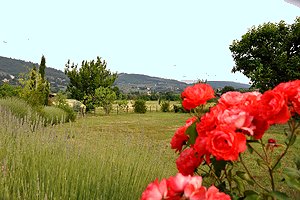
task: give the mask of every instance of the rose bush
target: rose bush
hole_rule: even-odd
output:
[[[197,112],[209,99],[214,98],[214,92],[210,85],[200,83],[185,89],[182,94],[182,104],[184,108],[194,114],[193,118],[188,119],[185,125],[176,131],[171,141],[171,148],[180,154],[175,163],[180,174],[167,180],[163,179],[159,184],[158,180],[150,184],[142,195],[142,199],[242,199],[246,198],[251,199],[275,199],[287,199],[289,195],[277,190],[274,176],[280,166],[280,162],[295,141],[300,122],[295,119],[300,113],[300,80],[296,80],[280,84],[273,89],[262,94],[258,92],[248,92],[244,93],[236,92],[228,92],[223,94],[219,99],[217,104],[204,114]],[[270,177],[270,188],[266,185],[259,183],[251,173],[248,166],[243,159],[243,154],[248,149],[250,153],[256,153]],[[286,139],[285,145],[277,144],[276,140],[271,138],[265,142],[262,138],[269,127],[275,124],[284,124],[288,123],[289,130],[285,131]],[[300,191],[300,173],[299,169],[288,168],[283,170],[286,183],[290,186]],[[202,186],[202,177],[208,177],[213,181],[213,185],[208,190]],[[282,148],[281,153],[275,158],[270,159],[270,155],[275,148],[281,146]],[[245,182],[252,185],[256,185],[261,191],[251,191],[245,187]],[[239,163],[244,168],[244,172],[233,168]],[[254,143],[259,144],[261,149],[259,152],[254,146]],[[201,176],[192,177],[193,173]]]

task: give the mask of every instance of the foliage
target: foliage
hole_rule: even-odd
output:
[[[75,121],[76,117],[76,113],[74,109],[70,107],[67,103],[67,99],[65,95],[63,93],[59,92],[60,93],[57,93],[54,99],[54,105],[59,108],[65,111],[67,114],[65,121],[67,122],[72,121],[72,122]],[[78,109],[77,112],[79,111]]]
[[[4,83],[4,84],[0,86],[0,98],[7,97],[9,97],[18,96],[20,89],[20,87],[14,86],[7,83]]]
[[[235,88],[231,86],[226,86],[224,87],[220,90],[221,95],[222,94],[223,94],[230,91],[235,91]]]
[[[95,90],[95,105],[103,107],[104,110],[107,115],[109,114],[112,108],[112,105],[114,101],[115,101],[117,97],[115,92],[111,89],[107,87],[100,87]]]
[[[128,108],[128,100],[117,100],[116,102],[118,106],[119,106],[121,110],[126,111]]]
[[[53,125],[65,122],[68,120],[69,120],[68,115],[64,110],[59,107],[49,106],[45,106],[39,111],[39,115],[43,118],[43,124],[45,125],[49,125],[47,124]]]
[[[234,40],[230,47],[231,52],[236,65],[232,70],[232,72],[241,72],[250,79],[252,83],[252,87],[259,88],[261,92],[267,91],[269,89],[274,88],[278,83],[299,79],[300,75],[300,17],[295,19],[294,24],[289,25],[282,21],[278,23],[265,23],[256,27],[252,27],[247,33],[242,36],[241,40]]]
[[[134,102],[133,106],[135,114],[136,113],[146,113],[147,110],[146,101],[145,101],[141,99],[138,99]]]
[[[168,101],[161,101],[161,111],[164,112],[169,112],[170,110],[170,102]]]
[[[0,105],[3,109],[4,108],[8,109],[10,113],[11,113],[18,118],[24,120],[27,118],[31,118],[27,116],[30,116],[32,112],[32,108],[31,107],[25,100],[14,97],[9,97],[11,98],[6,98],[0,99]]]
[[[46,74],[41,75],[37,70],[35,66],[28,72],[28,73],[23,75],[19,80],[19,81],[23,88],[20,93],[20,97],[24,99],[30,104],[33,106],[35,106],[48,105],[48,99],[50,91],[50,83],[46,80],[43,78]],[[44,65],[42,68],[44,67],[45,69],[45,59],[46,58],[42,57],[42,61]],[[40,71],[43,73],[46,71],[42,70]]]
[[[41,77],[44,81],[45,79],[45,72],[46,64],[46,60],[44,56],[44,54],[41,59],[41,62],[39,66],[39,72],[41,75]]]
[[[106,88],[112,86],[117,76],[117,73],[112,73],[107,69],[107,65],[105,61],[103,61],[98,56],[96,61],[92,60],[93,61],[82,61],[81,68],[78,69],[78,65],[70,64],[70,61],[66,64],[65,69],[65,74],[69,77],[70,81],[66,91],[70,92],[71,98],[79,100],[84,102],[88,109],[93,109],[95,105],[96,101],[95,94],[96,89],[102,87]]]
[[[186,113],[187,112],[183,107],[182,105],[175,105],[174,103],[173,107],[173,111],[176,113]]]

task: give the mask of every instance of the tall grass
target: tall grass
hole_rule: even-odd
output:
[[[118,131],[113,124],[102,124],[100,119],[90,118],[82,118],[80,122],[75,124],[60,124],[55,127],[38,126],[33,134],[27,122],[20,124],[18,119],[4,109],[0,109],[0,191],[0,199],[138,199],[148,183],[157,177],[161,178],[175,174],[176,170],[170,160],[174,160],[173,154],[166,155],[166,149],[170,149],[163,143],[150,139],[143,134],[143,128],[124,128],[130,125],[125,122]]]

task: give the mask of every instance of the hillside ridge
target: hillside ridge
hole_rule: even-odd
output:
[[[152,76],[142,74],[126,73],[119,73],[114,85],[120,88],[120,90],[126,93],[133,92],[165,92],[169,91],[178,92],[182,92],[189,84],[184,82],[172,79],[169,79]],[[12,84],[17,84],[17,78],[20,73],[27,73],[29,68],[32,68],[34,65],[38,67],[39,65],[36,63],[21,60],[10,58],[0,56],[0,76],[1,84],[5,80]],[[65,90],[67,85],[69,81],[67,76],[65,75],[63,71],[49,67],[46,67],[46,76],[51,85],[51,89],[54,93],[60,90]],[[222,88],[225,86],[231,86],[237,89],[240,88],[249,88],[251,85],[229,81],[208,81],[207,83],[211,85],[214,88]]]

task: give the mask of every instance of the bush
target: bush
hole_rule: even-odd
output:
[[[170,110],[170,102],[168,101],[162,101],[161,104],[161,111],[164,112],[169,112]]]
[[[186,113],[187,112],[183,107],[182,105],[175,105],[174,103],[173,107],[173,111],[176,113]]]
[[[134,108],[134,112],[137,113],[146,113],[147,109],[146,105],[146,101],[142,100],[143,99],[140,99],[136,100],[133,106]]]
[[[65,104],[60,104],[57,106],[56,107],[61,109],[65,111],[67,115],[65,119],[65,122],[75,121],[76,117],[76,113],[69,105]]]
[[[28,117],[32,111],[32,109],[31,107],[25,100],[13,97],[9,98],[0,99],[0,106],[1,106],[7,109],[15,116],[21,119],[23,119],[26,117]]]
[[[40,111],[39,115],[41,115],[44,119],[44,125],[50,124],[52,125],[61,123],[66,121],[68,115],[64,110],[57,107],[50,106],[46,106]]]

